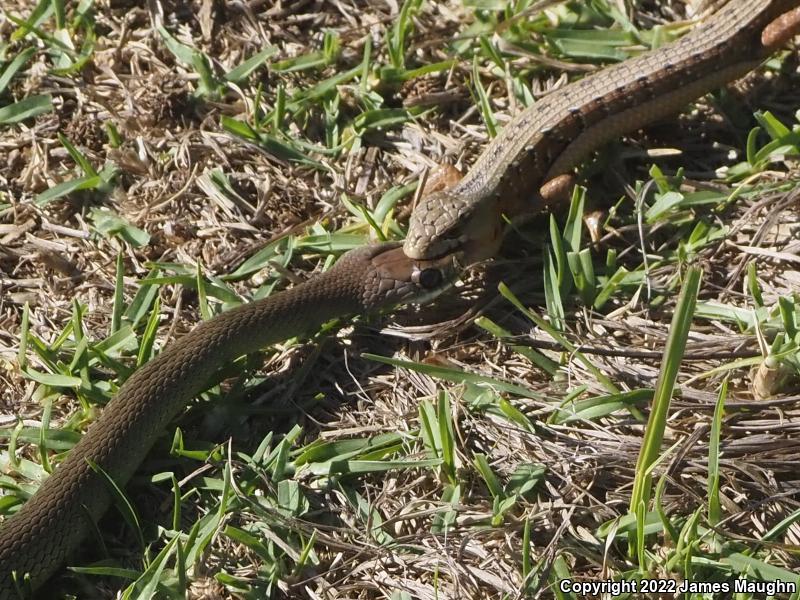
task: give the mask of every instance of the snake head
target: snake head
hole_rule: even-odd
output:
[[[405,303],[426,303],[451,286],[461,270],[458,253],[453,253],[431,260],[418,260],[407,257],[399,243],[385,243],[367,247],[363,251],[369,254],[368,258],[369,264],[365,280],[363,296],[365,307],[371,309],[387,307]]]
[[[459,194],[458,187],[425,195],[411,214],[408,233],[404,245],[404,253],[413,259],[424,260],[432,260],[458,253],[466,264],[471,264],[494,255],[498,249],[501,241],[504,224],[502,217],[503,211],[497,198],[491,197],[475,201]]]

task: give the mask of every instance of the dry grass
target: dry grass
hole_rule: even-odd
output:
[[[779,158],[753,169],[749,190],[723,210],[684,207],[639,226],[633,181],[650,179],[647,170],[661,147],[681,150],[657,161],[665,173],[686,169],[681,191],[730,191],[731,181],[711,181],[720,166],[739,164],[755,107],[770,110],[787,124],[800,104],[792,56],[770,77],[759,75],[668,125],[656,125],[584,168],[592,199],[608,220],[590,247],[599,266],[609,250],[640,280],[618,287],[599,311],[573,293],[564,298],[564,336],[589,360],[591,368],[495,293],[502,280],[536,313],[547,314],[542,288],[542,219],[511,237],[502,260],[469,287],[471,300],[444,299],[431,309],[399,311],[400,328],[382,329],[393,317],[369,320],[306,343],[289,344],[230,372],[250,377],[215,390],[180,419],[187,448],[203,450],[209,461],[165,457],[174,425],[140,471],[143,475],[171,471],[184,482],[183,529],[217,510],[226,463],[233,469],[235,488],[259,495],[232,499],[210,548],[198,558],[189,584],[191,598],[286,596],[316,598],[516,598],[541,592],[549,597],[556,580],[628,577],[639,566],[626,555],[625,535],[603,540],[597,528],[627,514],[649,398],[641,397],[600,415],[572,420],[557,419],[564,401],[610,395],[595,368],[624,392],[654,387],[683,268],[689,261],[705,269],[698,308],[665,432],[664,449],[675,445],[654,473],[665,478],[659,505],[679,530],[697,510],[701,529],[707,525],[709,436],[722,376],[730,377],[720,454],[721,548],[690,528],[683,538],[695,554],[724,565],[746,552],[775,567],[798,572],[800,415],[795,344],[782,355],[789,378],[774,385],[769,398],[754,399],[752,383],[765,351],[783,332],[792,340],[800,253],[796,161]],[[0,420],[7,437],[19,420],[35,430],[41,426],[43,387],[26,378],[17,362],[26,302],[31,334],[48,346],[74,321],[77,301],[87,337],[102,341],[111,331],[117,256],[124,262],[124,296],[130,301],[155,262],[181,282],[160,285],[159,348],[197,323],[202,302],[188,279],[200,263],[207,280],[232,273],[269,242],[292,236],[301,244],[284,268],[279,252],[246,277],[212,280],[246,297],[285,287],[321,265],[321,258],[374,237],[366,220],[348,211],[341,195],[374,211],[386,192],[444,160],[467,167],[488,138],[471,82],[472,57],[459,55],[452,66],[399,84],[378,70],[391,64],[385,43],[398,19],[396,2],[175,2],[110,0],[93,6],[96,43],[88,65],[73,73],[53,74],[53,43],[32,37],[9,42],[5,61],[30,45],[37,50],[0,102],[50,93],[54,110],[0,129],[0,272]],[[534,97],[564,82],[563,70],[583,70],[574,56],[537,54],[547,44],[518,51],[505,77],[482,52],[470,27],[477,13],[457,0],[423,5],[405,42],[408,69],[453,59],[452,36],[478,51],[477,65],[500,126],[521,104],[506,83],[529,80]],[[326,477],[296,461],[305,445],[400,434],[387,454],[361,452],[341,460],[421,460],[438,454],[418,431],[424,425],[422,398],[455,442],[452,459],[441,468],[421,467]],[[177,59],[154,26],[161,24],[180,42],[210,56],[217,78],[271,44],[276,50],[252,75],[218,93],[198,94],[199,71]],[[153,557],[167,539],[152,524],[171,526],[171,489],[143,476],[127,488],[142,514]],[[99,170],[110,163],[119,169],[113,184],[37,204],[36,195],[82,174],[56,134],[61,133]],[[498,502],[475,461],[480,454],[504,485],[525,465],[543,465],[544,475],[491,526]],[[289,475],[273,479],[246,461],[272,429],[277,439],[289,432]],[[686,577],[682,545],[661,533],[647,537],[651,576]],[[59,388],[53,398],[51,427],[80,430],[96,411],[73,393]],[[142,556],[114,514],[101,523],[113,563],[140,571]],[[58,593],[112,598],[125,579],[66,575],[56,582]],[[340,50],[314,68],[282,71],[280,61],[323,50],[323,31],[336,31]],[[254,113],[282,146],[247,142],[222,126],[225,117],[253,124]],[[370,40],[370,80],[353,77],[319,98],[296,96],[360,64]],[[0,11],[0,44],[18,28],[8,17],[29,18],[36,3],[8,0]],[[431,376],[438,366],[520,386],[517,392]],[[634,17],[644,29],[684,14],[681,3],[667,1]],[[755,263],[762,307],[757,328],[735,322],[735,307],[757,315],[747,268]],[[390,237],[400,234],[410,209],[411,189],[404,189],[396,209],[381,223]],[[514,336],[502,339],[458,316],[476,302],[484,316]],[[436,109],[376,128],[367,119],[397,117],[405,107],[434,105]],[[397,369],[361,356],[365,352],[420,362]],[[701,244],[689,238],[700,219],[720,231]],[[535,348],[559,366],[552,375],[525,358]],[[103,233],[101,207],[125,222]],[[303,499],[299,508],[279,496],[295,483]],[[317,168],[287,158],[286,146],[322,164]],[[90,548],[70,564],[85,565],[105,557]],[[164,575],[162,594],[183,592],[178,580]],[[234,195],[211,179],[215,168],[227,174]],[[40,371],[48,367],[29,345],[28,361]],[[231,527],[250,532],[262,545],[243,542]],[[39,461],[35,444],[20,444],[23,456]],[[325,231],[334,233],[328,246],[308,239]],[[291,106],[276,116],[273,110],[283,93]],[[70,344],[51,354],[68,365]],[[18,474],[1,476],[0,483],[13,490]],[[118,378],[108,369],[95,369],[94,379]],[[55,29],[52,15],[39,25],[50,36]],[[789,516],[785,527],[765,541],[759,540]],[[310,538],[314,549],[305,562],[299,557]],[[116,127],[121,143],[110,142],[107,125]],[[73,39],[79,49],[87,31],[77,28]],[[451,414],[436,412],[438,393]],[[477,15],[492,27],[490,10]],[[457,326],[430,325],[455,318]],[[96,400],[110,395],[100,385]]]

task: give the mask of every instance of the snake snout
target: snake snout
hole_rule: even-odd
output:
[[[416,235],[409,234],[405,241],[403,248],[405,255],[411,259],[422,260],[433,260],[442,258],[455,252],[467,241],[467,237],[463,235],[459,235],[455,237]]]

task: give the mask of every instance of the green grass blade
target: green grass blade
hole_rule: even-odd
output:
[[[657,382],[653,404],[636,467],[636,472],[630,506],[632,513],[641,510],[641,506],[647,504],[650,494],[652,477],[650,471],[659,456],[671,400],[694,314],[695,307],[702,277],[702,269],[692,266],[687,271],[683,287],[673,316]]]
[[[0,109],[0,125],[13,124],[53,110],[52,97],[48,94],[30,96],[12,104],[4,106]]]
[[[8,86],[8,85],[17,73],[30,59],[35,54],[36,49],[30,46],[21,52],[7,65],[0,72],[0,97]]]

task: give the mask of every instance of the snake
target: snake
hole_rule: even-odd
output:
[[[0,533],[0,599],[16,598],[14,589],[29,585],[33,589],[40,588],[72,553],[111,504],[108,476],[120,487],[127,482],[165,427],[190,400],[208,387],[209,377],[222,366],[236,358],[282,340],[317,330],[323,323],[348,315],[369,313],[412,301],[423,302],[445,289],[458,271],[456,254],[432,261],[418,261],[407,258],[398,243],[389,242],[351,250],[340,258],[331,269],[296,286],[254,302],[248,303],[204,321],[133,373],[63,461],[16,514],[3,523]]]
[[[204,387],[210,373],[239,356],[310,330],[331,319],[378,310],[409,301],[421,302],[445,288],[465,264],[496,254],[509,222],[532,212],[571,183],[570,171],[600,145],[678,111],[698,97],[748,73],[789,40],[800,28],[800,0],[732,0],[703,24],[675,42],[601,70],[550,93],[511,120],[484,150],[465,176],[448,187],[423,193],[412,212],[404,246],[392,243],[353,250],[341,257],[329,271],[267,298],[236,308],[202,323],[132,375],[68,455],[25,504],[0,526],[0,600],[11,598],[24,577],[32,589],[40,588],[74,551],[111,502],[106,475],[122,486],[128,481],[165,426]]]
[[[800,28],[800,0],[731,0],[702,24],[674,42],[606,68],[553,91],[513,117],[486,147],[460,181],[422,197],[412,212],[404,248],[410,258],[431,259],[460,249],[468,263],[494,256],[512,223],[526,218],[566,195],[574,182],[570,172],[591,153],[608,142],[675,113],[703,95],[747,74],[794,36]]]

